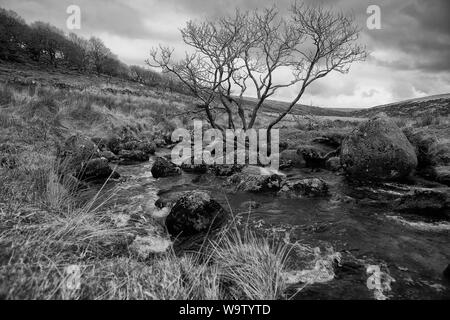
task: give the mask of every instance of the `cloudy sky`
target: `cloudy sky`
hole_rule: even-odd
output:
[[[368,107],[406,99],[450,92],[450,0],[325,0],[338,8],[353,12],[362,28],[362,35],[360,41],[366,45],[370,53],[368,60],[353,65],[349,74],[331,74],[312,85],[302,99],[301,103],[332,107]],[[88,37],[94,35],[100,37],[125,63],[143,65],[150,49],[160,43],[174,47],[181,55],[185,49],[181,40],[179,29],[184,26],[187,20],[218,16],[233,11],[237,7],[245,10],[272,4],[273,0],[32,0],[0,0],[0,7],[14,10],[29,22],[39,20],[49,22],[67,32],[66,23],[68,16],[65,9],[73,3],[81,8],[81,29],[75,33]],[[365,24],[369,16],[367,9],[369,5],[378,5],[381,10],[381,30],[369,30]],[[295,87],[279,93],[276,99],[288,100],[294,95]],[[281,11],[286,11],[290,5],[291,0],[279,0],[275,2]]]

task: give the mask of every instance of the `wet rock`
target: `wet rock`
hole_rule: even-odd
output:
[[[165,177],[180,175],[181,171],[179,167],[178,167],[174,164],[166,159],[161,157],[157,157],[151,169],[151,172],[154,178],[158,178]]]
[[[327,170],[334,171],[338,171],[342,168],[341,164],[341,160],[340,157],[332,157],[327,160],[326,161],[325,166]]]
[[[330,158],[337,155],[338,151],[328,147],[320,145],[307,145],[301,147],[297,149],[297,154],[303,158],[305,163],[306,167],[315,169],[316,168],[326,168],[326,161]]]
[[[258,192],[277,191],[280,189],[283,182],[283,177],[279,175],[275,174],[262,175],[261,172],[251,172],[251,170],[248,170],[245,172],[238,173],[228,178],[227,183],[235,186],[236,190],[248,192]]]
[[[286,181],[279,192],[281,195],[296,196],[311,196],[315,197],[324,196],[328,195],[328,190],[329,190],[328,186],[324,180],[317,178],[308,178],[304,179],[290,180]]]
[[[216,164],[218,165],[214,165],[212,169],[214,172],[216,176],[227,176],[227,177],[231,176],[236,173],[241,172],[244,166],[240,165],[222,165]]]
[[[446,280],[449,281],[450,281],[450,263],[444,271],[443,270],[443,275]]]
[[[179,198],[171,210],[166,220],[166,225],[169,232],[172,236],[177,236],[181,235],[183,237],[194,235],[212,230],[217,228],[226,220],[227,214],[220,204],[213,200],[208,193],[201,191],[186,192],[181,198]]]
[[[164,139],[158,138],[159,139],[154,139],[154,144],[155,142],[156,147],[161,148],[166,146],[167,144],[167,143]]]
[[[438,188],[434,189],[430,188],[424,188],[412,187],[411,190],[404,194],[394,202],[395,210],[400,211],[420,214],[423,215],[444,214],[450,218],[450,188]]]
[[[107,150],[107,141],[103,138],[99,137],[90,138],[92,139],[90,140],[96,145],[99,150],[103,151]]]
[[[285,150],[280,153],[280,168],[294,167],[298,168],[302,168],[306,166],[306,162],[302,155],[302,154],[297,153],[297,150],[296,150],[290,149],[292,150]]]
[[[121,150],[118,155],[120,160],[120,164],[127,165],[129,165],[144,162],[149,161],[150,158],[148,154],[143,151],[139,150]]]
[[[366,180],[385,181],[401,179],[410,175],[415,169],[417,165],[417,158],[413,147],[403,133],[392,120],[388,118],[384,113],[357,127],[343,142],[341,152],[341,158],[344,169],[349,176],[357,180]]]
[[[58,173],[62,176],[71,175],[80,180],[102,182],[109,178],[118,178],[120,175],[112,170],[108,163],[108,159],[102,158],[96,144],[86,137],[81,135],[74,135],[66,140],[63,144],[59,146],[57,151],[58,169]]]
[[[408,127],[404,132],[408,139],[415,149],[418,160],[418,168],[420,169],[435,166],[446,166],[450,165],[450,141],[448,138],[448,131],[444,130],[438,130],[436,131],[429,128],[424,128],[416,129]]]
[[[433,168],[432,175],[435,181],[444,184],[448,186],[450,186],[450,166],[437,166]]]
[[[82,180],[87,180],[91,181],[98,180],[105,180],[109,178],[114,179],[118,179],[120,176],[120,174],[113,170],[109,165],[107,159],[103,158],[95,158],[97,159],[92,159],[87,162],[76,175],[78,177]]]

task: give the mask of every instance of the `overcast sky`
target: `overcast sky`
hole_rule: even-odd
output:
[[[363,30],[361,40],[368,48],[370,55],[367,61],[355,64],[347,75],[331,74],[312,85],[302,99],[301,103],[332,107],[368,107],[406,99],[450,92],[450,0],[327,0],[327,2],[341,9],[352,11]],[[187,20],[218,16],[233,11],[237,7],[245,10],[272,4],[271,0],[78,0],[0,0],[0,7],[14,10],[29,22],[38,20],[49,22],[67,32],[66,25],[67,16],[66,9],[70,4],[79,5],[82,14],[81,29],[75,32],[86,37],[94,35],[100,37],[124,63],[143,65],[150,48],[160,43],[172,46],[182,55],[184,49],[179,30]],[[369,5],[378,5],[381,10],[381,30],[369,30],[366,25],[366,21],[369,16],[366,11]],[[275,98],[288,101],[294,95],[295,87],[283,91]],[[280,0],[275,2],[281,11],[288,10],[291,0]]]

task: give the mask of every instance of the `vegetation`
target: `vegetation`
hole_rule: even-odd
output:
[[[0,60],[19,63],[36,63],[42,66],[49,66],[55,68],[74,70],[87,74],[104,74],[110,76],[138,82],[148,86],[166,88],[175,91],[181,92],[185,91],[182,85],[173,78],[165,76],[151,70],[136,66],[129,67],[123,63],[105,45],[101,39],[94,37],[85,39],[73,33],[67,35],[61,30],[47,23],[38,21],[28,25],[18,14],[13,11],[0,8]]]
[[[281,89],[294,86],[299,88],[292,100],[268,125],[268,132],[291,112],[310,84],[334,71],[346,73],[353,62],[366,59],[365,49],[357,43],[358,31],[353,18],[343,13],[337,13],[319,6],[307,6],[294,3],[291,10],[291,15],[287,20],[279,14],[275,7],[258,11],[242,13],[238,11],[232,16],[225,17],[212,21],[208,20],[199,23],[191,21],[181,31],[183,42],[193,49],[193,53],[187,54],[185,59],[180,61],[172,61],[173,50],[167,47],[153,50],[147,63],[151,66],[159,67],[165,72],[176,76],[200,102],[199,107],[204,110],[208,120],[213,128],[224,129],[216,120],[216,113],[224,113],[228,118],[225,127],[232,129],[237,128],[248,129],[254,126],[259,112],[265,101]],[[257,101],[248,116],[244,107],[244,96],[249,89],[256,89]],[[278,81],[274,80],[282,70],[291,71],[291,77]]]

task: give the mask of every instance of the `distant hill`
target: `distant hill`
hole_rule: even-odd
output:
[[[437,95],[403,101],[379,106],[361,110],[357,110],[350,113],[357,117],[371,117],[381,112],[383,112],[392,117],[396,117],[411,118],[420,117],[426,114],[429,114],[437,116],[450,116],[450,94],[440,94],[442,95]]]
[[[339,117],[357,117],[368,118],[374,116],[379,113],[383,112],[392,117],[398,117],[411,118],[420,117],[426,114],[431,114],[437,116],[450,116],[450,94],[437,95],[403,101],[364,109],[338,108],[329,108],[297,104],[293,109],[292,113],[296,115],[330,116]],[[277,113],[284,110],[288,107],[289,103],[281,101],[271,100],[267,100],[264,104],[262,111],[272,113]],[[247,108],[252,108],[258,100],[254,98],[246,97],[245,99]]]
[[[292,110],[292,114],[299,115],[327,116],[345,117],[350,115],[348,109],[344,110],[340,110],[336,108],[327,108],[314,106],[310,106],[301,104],[297,104]],[[263,112],[277,113],[286,110],[290,104],[287,102],[280,101],[274,100],[266,100],[262,108]],[[245,104],[247,108],[252,108],[257,104],[257,99],[249,97],[245,97]]]

